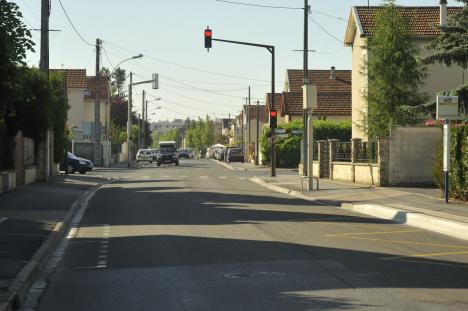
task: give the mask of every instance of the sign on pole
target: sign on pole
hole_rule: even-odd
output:
[[[275,130],[275,134],[284,134],[286,133],[286,129],[284,129],[276,128]]]
[[[456,120],[463,119],[459,112],[459,108],[458,103],[459,101],[457,96],[448,96],[438,95],[437,99],[436,118],[440,120]]]

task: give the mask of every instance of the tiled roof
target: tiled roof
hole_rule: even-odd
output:
[[[352,105],[351,96],[351,92],[317,92],[317,107],[313,111],[313,115],[325,115],[329,116],[336,115],[347,115],[351,116],[351,109]],[[303,96],[302,92],[283,92],[285,110],[285,114],[292,116],[303,116]]]
[[[280,108],[284,105],[282,104],[283,98],[282,93],[276,93],[275,96],[275,108],[278,112],[282,109]],[[272,98],[271,93],[267,93],[266,99],[266,103],[265,107],[266,111],[269,111],[271,107],[272,103]]]
[[[85,94],[85,99],[94,100],[96,97],[96,79],[95,75],[90,77],[86,77],[87,85],[87,91]],[[100,99],[104,99],[104,100],[108,99],[108,82],[106,78],[102,77],[101,76],[100,83],[100,87],[99,91],[100,95]]]
[[[351,92],[319,92],[317,95],[317,107],[313,111],[313,115],[346,115],[351,116],[352,108],[352,101]]]
[[[402,16],[407,17],[410,25],[410,30],[411,34],[421,36],[436,36],[440,34],[440,30],[436,26],[440,24],[440,8],[437,6],[417,6],[413,7],[405,6],[398,6],[397,9]],[[369,7],[365,6],[358,6],[356,8],[361,25],[364,33],[362,34],[366,37],[372,36],[375,28],[375,14],[383,8],[380,6]],[[447,13],[448,17],[462,11],[463,7],[447,7]]]
[[[266,105],[259,105],[258,108],[259,120],[264,123],[267,122],[268,118],[267,110],[266,109]],[[250,106],[250,120],[256,120],[257,116],[257,106],[256,104]],[[249,109],[248,110],[248,105],[244,105],[244,109],[245,113],[248,113]]]
[[[66,87],[69,88],[78,88],[85,89],[87,88],[86,79],[86,69],[51,69],[51,71],[60,72],[61,72],[65,73],[66,83]]]
[[[336,75],[336,79],[330,79],[331,70],[309,70],[308,75],[310,83],[316,85],[318,92],[327,92],[331,91],[338,92],[351,92],[351,70],[335,70]],[[303,70],[293,69],[288,69],[287,72],[289,87],[289,92],[302,92],[303,78]]]

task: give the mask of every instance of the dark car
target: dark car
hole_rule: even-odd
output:
[[[79,172],[80,174],[84,174],[87,172],[92,170],[94,166],[92,162],[90,160],[82,158],[75,156],[73,153],[69,152],[67,154],[67,172],[72,174],[76,172]]]
[[[244,162],[244,155],[242,149],[238,148],[229,148],[226,155],[226,162],[230,163],[231,162]]]
[[[188,149],[179,149],[178,153],[178,157],[180,158],[184,158],[188,159],[190,158],[190,154]]]
[[[160,142],[159,143],[159,151],[157,155],[157,166],[161,166],[161,164],[166,163],[174,163],[177,167],[179,164],[179,158],[177,152],[176,153],[175,141],[162,141]]]
[[[223,161],[225,158],[226,150],[223,149],[219,151],[217,155],[217,159],[220,161]]]

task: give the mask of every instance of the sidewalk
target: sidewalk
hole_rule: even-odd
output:
[[[224,164],[238,170],[246,170],[259,172],[250,180],[271,190],[323,205],[330,205],[368,215],[429,230],[461,239],[468,240],[468,202],[451,200],[447,205],[442,198],[440,190],[435,188],[399,187],[371,187],[342,182],[332,181],[325,179],[319,179],[319,190],[307,191],[306,181],[302,184],[302,179],[297,172],[293,175],[290,170],[277,170],[277,177],[272,177],[264,173],[270,168],[256,167],[251,164],[234,163],[230,164]],[[314,181],[314,190],[316,186]]]
[[[39,275],[53,249],[65,232],[70,220],[83,199],[107,180],[90,175],[77,175],[72,175],[53,177],[50,182],[40,182],[18,188],[14,190],[0,195],[0,311],[14,309],[21,304],[29,287]]]

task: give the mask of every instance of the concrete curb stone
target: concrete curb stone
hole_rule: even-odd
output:
[[[73,217],[79,208],[87,199],[91,197],[103,186],[113,180],[109,178],[96,185],[79,196],[73,203],[63,221],[58,222],[45,241],[28,262],[21,270],[8,288],[8,292],[6,295],[6,301],[0,302],[0,311],[10,311],[15,310],[22,305],[30,287],[40,275],[48,260],[53,251],[66,232]]]
[[[372,216],[377,218],[389,220],[400,224],[404,224],[442,234],[468,241],[468,223],[421,213],[378,204],[368,203],[342,203],[338,208]],[[320,205],[326,205],[321,200],[317,200],[300,192],[295,191],[287,188],[271,184],[257,177],[252,177],[249,180],[271,190],[305,200],[314,202]]]

